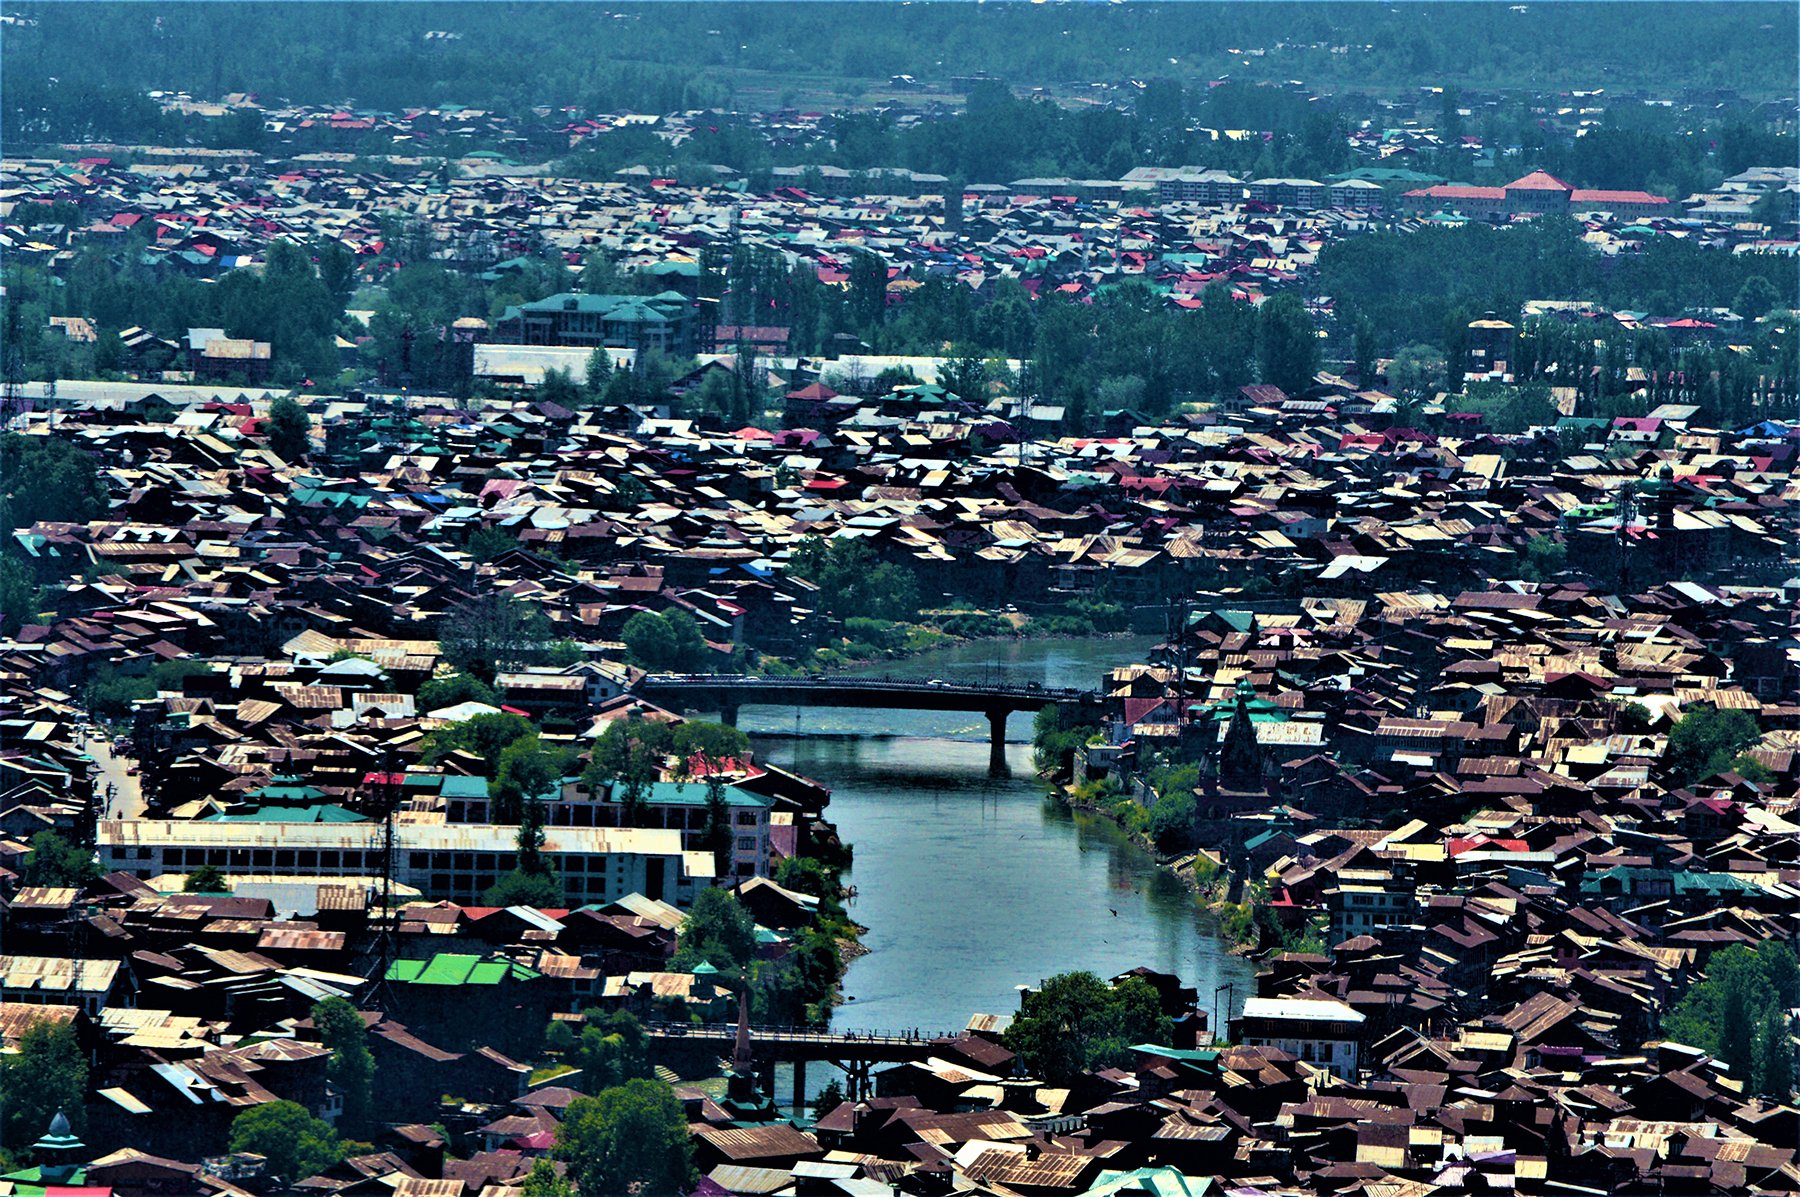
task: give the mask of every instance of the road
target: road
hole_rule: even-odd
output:
[[[103,736],[93,735],[88,737],[84,746],[100,770],[95,782],[95,799],[101,804],[102,818],[129,819],[142,818],[145,808],[138,777],[126,775],[131,762],[127,758],[112,751],[111,742]],[[109,801],[106,796],[110,785],[113,796]]]

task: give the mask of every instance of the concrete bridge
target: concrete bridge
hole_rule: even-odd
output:
[[[1097,692],[1071,688],[1051,688],[1033,684],[988,685],[950,681],[841,676],[777,678],[695,674],[646,675],[635,688],[636,694],[661,704],[718,710],[724,723],[735,725],[740,707],[747,705],[850,707],[905,710],[963,711],[985,713],[990,723],[990,771],[1002,775],[1006,770],[1004,751],[1007,718],[1013,711],[1036,711],[1049,704],[1095,705],[1101,699]]]
[[[846,1091],[853,1101],[871,1095],[871,1072],[874,1064],[922,1061],[934,1054],[936,1041],[957,1038],[960,1032],[829,1030],[803,1027],[777,1026],[755,1028],[750,1032],[751,1050],[765,1092],[773,1096],[775,1063],[791,1063],[794,1069],[794,1096],[796,1108],[804,1103],[806,1063],[827,1062],[846,1073]],[[648,1037],[661,1052],[697,1049],[714,1056],[729,1057],[735,1049],[737,1029],[733,1024],[699,1024],[651,1022],[643,1026]]]

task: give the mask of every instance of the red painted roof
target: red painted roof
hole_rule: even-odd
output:
[[[1571,200],[1574,204],[1595,203],[1647,204],[1654,205],[1670,203],[1667,198],[1640,191],[1594,190],[1573,190]]]
[[[1406,198],[1416,197],[1446,199],[1473,199],[1502,200],[1506,197],[1504,190],[1497,188],[1450,185],[1440,185],[1429,188],[1419,189],[1405,193]]]
[[[1506,185],[1505,190],[1551,190],[1567,192],[1573,192],[1574,188],[1570,185],[1542,170],[1536,170]]]

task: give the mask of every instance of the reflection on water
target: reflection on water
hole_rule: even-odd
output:
[[[833,788],[829,815],[855,850],[853,919],[870,928],[863,940],[870,953],[851,964],[835,1025],[854,1028],[960,1029],[974,1012],[1010,1013],[1017,1009],[1017,987],[1075,968],[1110,976],[1140,964],[1179,975],[1200,990],[1202,1007],[1212,1008],[1214,987],[1232,983],[1235,1006],[1251,991],[1248,963],[1224,953],[1191,896],[1107,821],[1068,811],[1049,800],[1030,769],[1030,715],[1014,715],[1009,727],[1011,778],[989,777],[985,719],[978,715],[817,709],[796,712],[775,707],[747,707],[740,718],[762,758],[795,768]],[[1035,641],[967,646],[872,670],[895,675],[1039,682],[1045,686],[1098,685],[1104,668],[1138,658],[1144,641]]]

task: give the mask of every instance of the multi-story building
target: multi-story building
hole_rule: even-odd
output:
[[[678,357],[690,357],[698,351],[697,315],[688,297],[668,290],[654,295],[593,295],[563,292],[537,301],[507,308],[495,323],[495,342],[539,346],[575,346],[620,348],[641,352],[651,350]]]
[[[1501,217],[1536,214],[1567,214],[1572,212],[1605,211],[1617,217],[1650,217],[1669,214],[1672,206],[1667,198],[1640,191],[1578,189],[1540,169],[1500,187],[1474,187],[1455,184],[1443,184],[1406,192],[1401,201],[1410,210],[1422,212],[1453,210],[1470,216]]]
[[[228,872],[323,877],[380,875],[383,866],[382,826],[374,822],[299,823],[243,822],[216,820],[103,820],[97,842],[103,867],[144,878],[211,865]],[[684,907],[715,877],[711,853],[684,849],[682,835],[672,829],[548,826],[543,851],[559,875],[570,903],[605,902],[636,892]],[[393,880],[417,888],[430,898],[472,903],[516,865],[516,828],[503,825],[396,822]]]
[[[1230,1021],[1230,1039],[1246,1046],[1273,1046],[1292,1054],[1302,1061],[1330,1068],[1335,1074],[1350,1080],[1357,1077],[1365,1016],[1345,1003],[1333,1000],[1253,997],[1246,1000],[1241,1017]]]
[[[1380,928],[1411,923],[1414,916],[1414,899],[1412,894],[1396,887],[1388,870],[1347,870],[1339,872],[1337,887],[1326,891],[1323,897],[1330,916],[1330,942],[1335,944],[1353,936],[1374,932]]]

